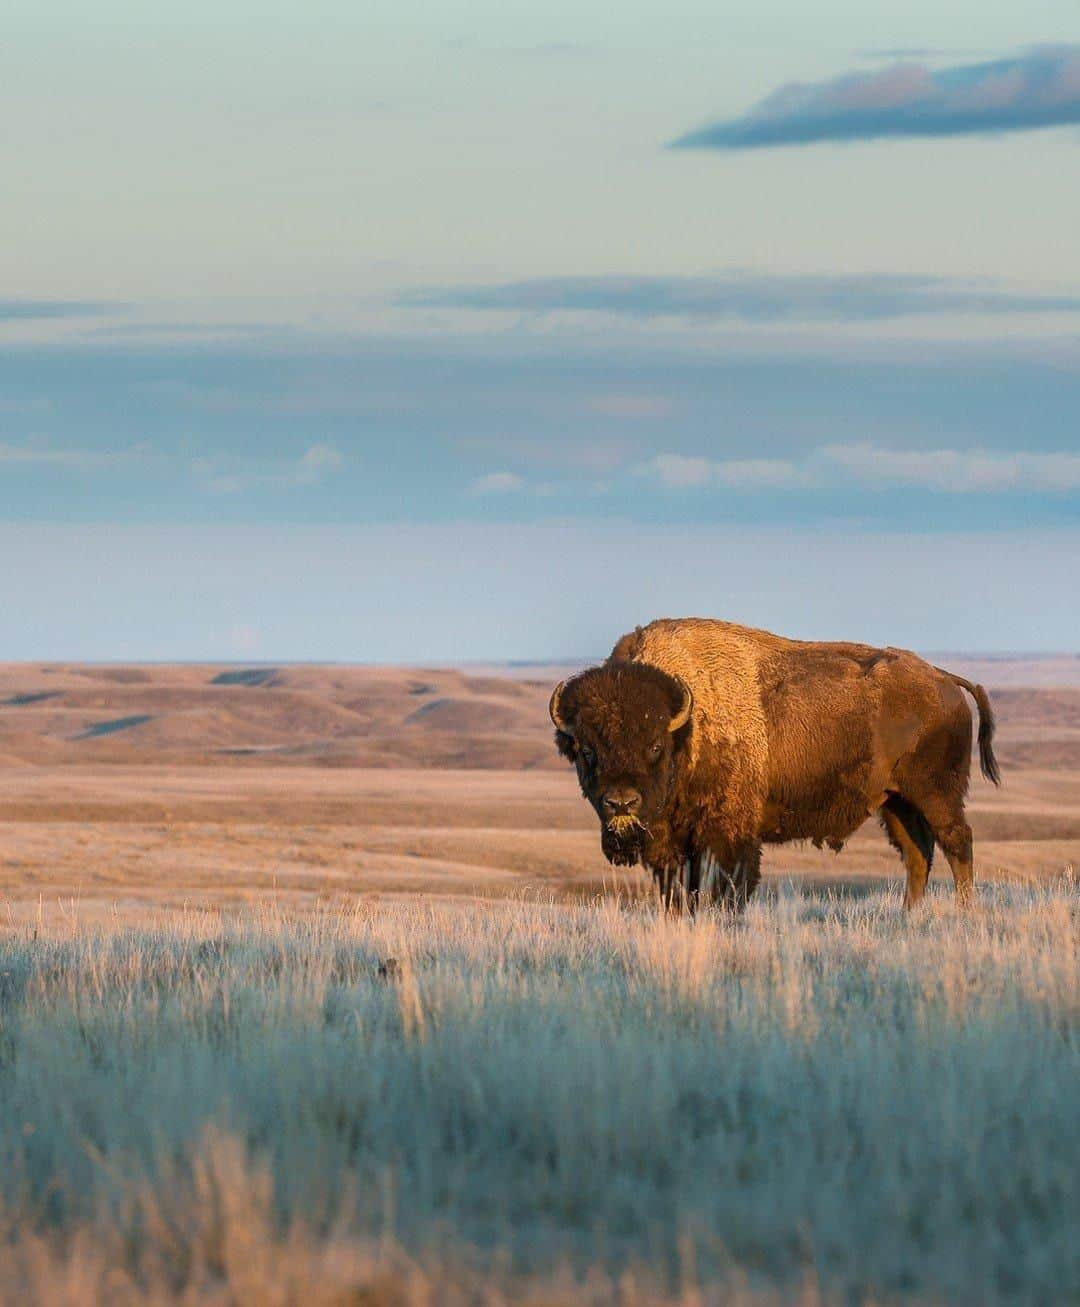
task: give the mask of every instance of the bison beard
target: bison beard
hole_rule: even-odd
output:
[[[641,860],[644,848],[647,832],[642,823],[632,816],[618,816],[611,819],[602,829],[601,838],[602,851],[609,862],[618,866],[634,866]]]
[[[851,643],[797,641],[729,623],[700,619],[664,619],[619,639],[607,661],[555,686],[549,705],[558,751],[576,767],[582,791],[600,818],[602,852],[615,866],[643,865],[654,874],[665,906],[693,910],[704,902],[739,910],[759,884],[762,846],[805,840],[837,850],[875,812],[903,859],[907,876],[905,905],[912,908],[924,895],[935,844],[950,863],[959,902],[970,902],[973,888],[972,832],[964,814],[971,753],[972,714],[964,694],[972,695],[979,712],[979,755],[985,777],[998,783],[992,708],[984,688],[929,664],[909,651]]]

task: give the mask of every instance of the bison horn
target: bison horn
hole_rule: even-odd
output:
[[[691,690],[681,679],[676,677],[675,679],[682,692],[682,701],[678,710],[669,722],[668,731],[675,732],[685,725],[689,719],[693,706],[693,698]]]
[[[559,708],[560,700],[566,681],[562,680],[554,689],[549,702],[549,713],[552,721],[557,729],[565,734],[572,734],[567,725],[560,714]]]

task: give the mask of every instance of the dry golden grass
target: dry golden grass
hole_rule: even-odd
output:
[[[668,919],[643,904],[359,900],[347,911],[149,912],[139,929],[69,920],[8,931],[0,940],[0,1299],[33,1307],[148,1303],[287,1304],[733,1304],[737,1307],[837,1304],[1065,1304],[1080,1296],[1078,1079],[1080,1075],[1080,900],[1074,880],[1036,887],[984,887],[976,911],[960,914],[943,891],[906,917],[887,893],[842,897],[798,891],[754,903],[742,918]]]

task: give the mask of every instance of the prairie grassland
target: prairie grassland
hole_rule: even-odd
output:
[[[245,1304],[398,1303],[1063,1303],[1080,1300],[1080,991],[1078,886],[1068,876],[1040,887],[982,885],[976,910],[960,916],[945,889],[905,919],[894,887],[848,898],[787,888],[737,919],[667,920],[641,902],[361,902],[351,911],[172,912],[138,926],[10,926],[0,942],[0,1301],[32,1304],[209,1302]]]

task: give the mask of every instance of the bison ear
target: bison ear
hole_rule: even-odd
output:
[[[684,727],[689,720],[693,706],[693,695],[688,685],[678,677],[672,678],[681,693],[681,700],[678,708],[670,720],[668,726],[668,731],[673,733]]]
[[[565,679],[555,687],[549,702],[549,714],[556,729],[563,734],[572,735],[572,732],[561,715],[560,706],[561,697],[566,684]]]
[[[561,712],[560,701],[566,682],[562,681],[555,688],[549,702],[549,713],[556,730],[555,741],[558,752],[571,762],[575,760],[576,748],[573,733]]]

